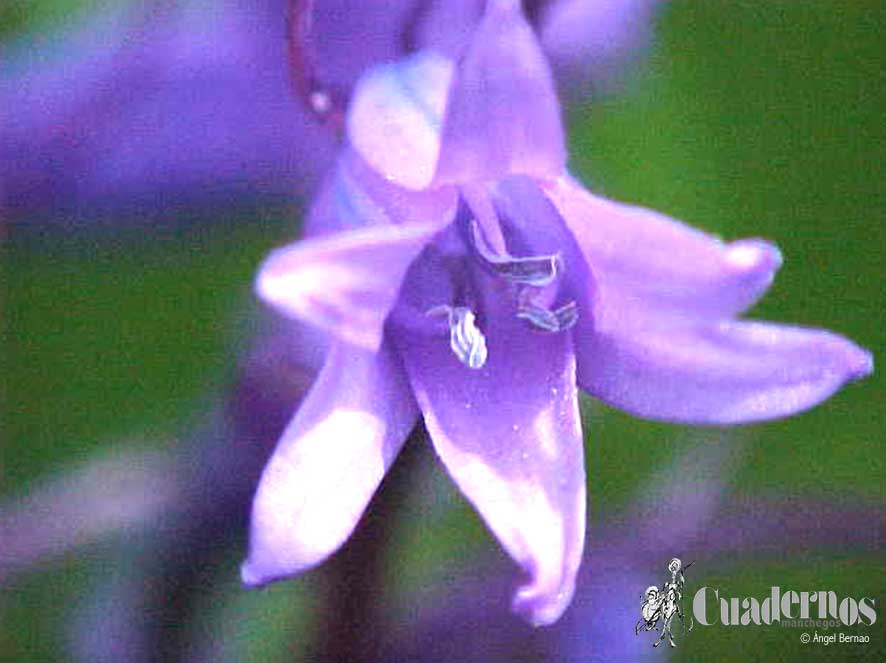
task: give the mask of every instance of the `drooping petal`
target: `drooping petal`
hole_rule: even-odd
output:
[[[542,185],[575,237],[597,281],[598,297],[594,311],[596,329],[606,332],[653,326],[682,325],[695,319],[714,320],[744,311],[764,293],[781,263],[781,255],[776,247],[762,240],[742,240],[728,244],[651,210],[613,202],[591,194],[568,176]]]
[[[380,347],[384,322],[397,297],[406,270],[428,241],[453,218],[456,210],[455,191],[447,187],[424,193],[414,193],[383,181],[353,154],[346,154],[341,160],[335,175],[328,180],[310,215],[308,226],[314,237],[273,252],[262,267],[257,282],[257,292],[268,302],[287,314],[324,328],[339,338],[370,350]]]
[[[589,335],[577,340],[579,385],[589,393],[614,406],[639,416],[653,419],[708,424],[732,424],[776,418],[808,409],[830,396],[845,382],[863,377],[872,371],[872,356],[843,337],[825,331],[754,322],[725,321],[720,323],[626,333],[622,335],[607,333]]]
[[[258,585],[304,570],[321,562],[347,539],[414,424],[418,412],[399,364],[387,348],[371,353],[344,344],[331,348],[327,361],[315,384],[284,433],[262,476],[253,505],[249,557],[242,569],[242,580],[249,585]]]
[[[693,554],[682,560],[684,567],[696,559],[694,551],[706,547],[705,535],[730,485],[742,446],[734,444],[735,430],[728,433],[707,431],[704,435],[695,432],[698,443],[643,481],[638,499],[616,518],[600,524],[586,553],[583,571],[579,575],[574,607],[552,631],[545,633],[550,660],[594,662],[657,660],[660,653],[651,647],[659,633],[636,636],[634,630],[640,615],[640,597],[645,587],[670,579],[666,566],[671,555]],[[697,567],[687,571],[687,584],[695,585]],[[689,541],[697,542],[698,548],[686,547]],[[643,467],[637,469],[641,476],[648,468]],[[675,627],[677,637],[683,634]]]
[[[510,174],[523,174],[540,177],[557,176],[563,171],[566,153],[559,106],[551,74],[534,32],[524,17],[518,0],[488,0],[486,11],[454,76],[445,115],[436,183],[456,183],[492,180]]]
[[[505,549],[526,571],[529,581],[515,595],[514,609],[536,625],[554,622],[570,603],[584,542],[585,494],[582,441],[570,334],[539,334],[517,319],[509,307],[491,311],[492,295],[483,314],[488,346],[488,359],[480,369],[468,368],[451,353],[446,335],[398,335],[397,343],[435,448],[456,483],[476,508]]]

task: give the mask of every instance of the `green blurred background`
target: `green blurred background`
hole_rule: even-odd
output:
[[[571,166],[591,187],[612,197],[651,206],[728,239],[759,235],[779,244],[786,261],[772,289],[751,316],[833,329],[872,350],[879,361],[886,304],[883,285],[884,154],[886,140],[883,30],[886,4],[872,1],[730,2],[671,2],[661,14],[650,58],[612,91],[569,111]],[[3,495],[14,496],[112,444],[160,445],[168,449],[229,384],[248,324],[252,277],[264,253],[293,234],[299,211],[282,206],[212,213],[212,223],[161,222],[146,229],[107,228],[44,233],[8,231],[3,248],[4,320]],[[878,372],[810,412],[791,419],[742,429],[750,449],[733,482],[738,493],[800,495],[819,501],[884,501],[882,372]],[[0,660],[63,661],[66,624],[84,591],[118,559],[110,542],[21,576],[3,594]],[[602,407],[586,404],[591,528],[625,509],[653,469],[680,451],[684,437],[676,427],[638,421]],[[205,623],[189,627],[234,639],[235,660],[288,660],[290,634],[310,621],[305,602],[314,580],[285,583],[261,595],[241,593],[235,577],[239,552],[230,550],[205,591]],[[746,564],[717,576],[737,595],[761,595],[771,584],[815,584],[845,595],[884,597],[884,556],[842,554],[839,558],[815,550],[791,559]],[[802,648],[796,630],[696,629],[675,660],[852,658],[859,655],[886,661],[885,613],[865,647]],[[488,547],[491,541],[469,508],[456,500],[444,521],[403,526],[410,545],[397,546],[401,583],[420,583],[454,548]],[[29,0],[2,6],[0,36],[28,29],[49,29],[101,4],[71,0]],[[242,638],[224,631],[236,622]]]

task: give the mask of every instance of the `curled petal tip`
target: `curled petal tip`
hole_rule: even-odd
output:
[[[524,570],[525,578],[512,599],[512,609],[530,623],[539,626],[555,622],[570,603],[584,545],[586,500],[583,445],[575,384],[575,359],[568,334],[537,334],[513,317],[511,305],[487,309],[487,324],[508,333],[514,348],[524,348],[519,361],[509,360],[490,346],[488,359],[481,371],[466,370],[450,357],[450,349],[437,339],[397,339],[403,360],[436,452],[459,487],[512,559]]]
[[[874,358],[871,352],[846,338],[830,332],[823,332],[823,337],[829,338],[832,348],[832,359],[828,370],[835,376],[840,378],[842,384],[863,379],[872,374],[874,370]],[[821,351],[824,358],[824,345]]]
[[[858,380],[866,377],[873,373],[874,369],[874,359],[872,353],[862,348],[855,346],[855,355],[852,360],[849,375],[849,380]]]
[[[766,275],[770,280],[781,266],[783,262],[782,254],[776,246],[768,242],[757,239],[748,239],[734,242],[729,244],[726,255],[727,262],[739,271],[748,273]]]
[[[265,555],[253,552],[240,566],[240,576],[242,584],[248,589],[260,589],[278,581],[293,577],[311,569],[326,558],[326,555],[315,559],[306,559],[296,563],[292,562],[286,563],[281,560],[269,558]]]
[[[548,626],[558,621],[571,602],[574,591],[574,587],[551,594],[534,584],[522,587],[518,590],[512,602],[512,610],[522,617],[534,627]]]
[[[257,573],[249,559],[241,565],[240,572],[241,581],[247,588],[259,588],[267,584],[268,580],[261,574]]]

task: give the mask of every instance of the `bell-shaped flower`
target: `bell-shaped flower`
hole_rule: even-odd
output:
[[[284,313],[323,328],[334,341],[316,383],[288,427],[262,477],[254,503],[250,552],[242,574],[248,584],[261,584],[318,565],[347,539],[411,429],[421,415],[438,455],[456,483],[527,577],[512,605],[534,625],[555,622],[571,601],[585,540],[585,475],[577,390],[644,417],[700,424],[740,423],[785,416],[812,406],[872,368],[870,354],[831,332],[734,320],[764,293],[781,261],[777,248],[759,239],[725,243],[659,214],[593,196],[568,174],[560,112],[547,62],[516,0],[490,0],[469,45],[458,62],[428,52],[373,69],[358,82],[347,119],[349,142],[310,212],[305,240],[271,254],[256,284],[260,296]]]

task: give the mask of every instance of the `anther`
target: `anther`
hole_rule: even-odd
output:
[[[473,245],[486,267],[496,274],[514,283],[539,287],[543,287],[553,282],[557,275],[560,258],[559,254],[525,257],[502,256],[497,254],[490,248],[483,235],[482,231],[476,221],[471,221],[471,237]]]
[[[476,325],[476,319],[474,314],[470,309],[463,307],[452,307],[445,305],[440,305],[429,310],[425,313],[430,316],[446,315],[450,330],[450,348],[457,358],[466,366],[475,370],[484,367],[488,354],[485,337],[482,332]]]
[[[543,331],[554,333],[568,330],[578,322],[578,307],[573,300],[563,306],[552,311],[543,307],[529,303],[522,304],[517,312],[517,317],[526,320],[539,329]]]

